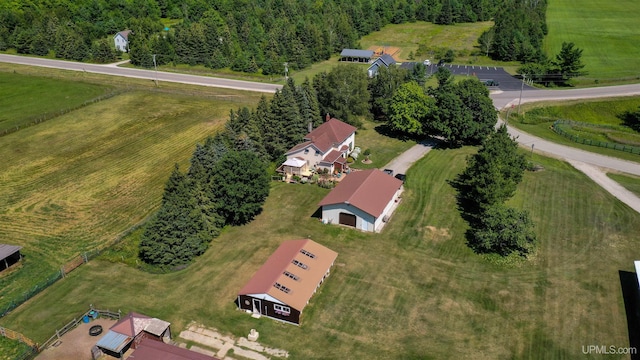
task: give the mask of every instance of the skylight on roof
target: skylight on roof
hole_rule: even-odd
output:
[[[277,282],[274,284],[274,288],[275,287],[281,291],[288,294],[291,290],[287,287]]]
[[[316,256],[312,253],[307,251],[308,250],[302,249],[301,248],[300,252],[305,255],[313,259],[315,259]]]
[[[283,271],[285,272],[283,274],[288,277],[296,281],[300,280],[299,279],[299,277],[294,274],[291,273],[287,271]]]
[[[307,268],[308,270],[308,265],[305,264],[295,259],[291,262],[295,265],[301,268],[306,270]]]

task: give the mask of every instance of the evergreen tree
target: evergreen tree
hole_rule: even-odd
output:
[[[254,152],[233,150],[226,153],[224,157],[218,161],[214,168],[211,184],[215,199],[218,203],[218,212],[228,224],[239,225],[249,222],[261,211],[263,204],[269,192],[269,179],[265,165]]]
[[[189,179],[181,173],[177,164],[165,187],[161,207],[157,214],[152,218],[145,228],[140,245],[140,258],[147,263],[164,266],[174,266],[188,263],[195,257],[203,253],[206,249],[210,240],[217,231],[213,223],[209,221],[200,207],[192,189]]]

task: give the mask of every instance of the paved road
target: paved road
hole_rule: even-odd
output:
[[[557,158],[568,160],[574,160],[603,168],[607,168],[640,176],[640,163],[623,160],[551,142],[521,131],[512,127],[508,127],[510,135],[517,137],[519,144],[528,147],[534,146],[534,151],[538,151]],[[621,96],[640,95],[640,84],[608,87],[566,90],[530,90],[523,93],[522,103],[549,100],[556,100],[579,99]],[[517,111],[520,92],[515,91],[490,94],[497,109],[514,105],[514,111]]]
[[[98,65],[56,60],[0,54],[0,62],[4,62],[62,69],[153,80],[157,77],[158,81],[163,81],[253,91],[273,93],[282,86],[279,85],[217,78],[211,77],[162,72],[156,72],[149,70],[123,68],[107,65]],[[526,87],[522,90],[495,91],[491,95],[495,106],[499,109],[520,103],[520,94],[522,103],[537,101],[593,98],[619,96],[640,95],[640,84],[581,89],[559,90],[539,90]],[[535,150],[563,159],[571,159],[593,165],[612,169],[633,174],[640,174],[640,164],[609,157],[549,142],[514,129],[510,128],[510,133],[518,137],[518,141],[525,146],[534,145]],[[473,71],[484,74],[484,70],[495,73],[500,69],[494,68],[481,69],[474,67],[467,68],[456,66],[445,65],[456,71]],[[406,172],[405,165],[398,165],[398,171]]]
[[[116,67],[108,65],[100,65],[39,58],[0,54],[0,62],[70,70],[134,78],[153,80],[157,79],[160,82],[171,82],[213,87],[270,93],[274,93],[278,89],[282,87],[281,85],[219,78],[204,76],[191,75],[158,71],[128,68]]]

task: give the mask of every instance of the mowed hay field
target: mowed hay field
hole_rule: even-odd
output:
[[[260,94],[239,95],[236,91],[220,91],[220,97],[197,97],[176,93],[161,93],[145,91],[130,91],[0,138],[0,225],[0,242],[23,246],[24,259],[18,270],[0,278],[0,308],[51,275],[72,258],[86,251],[102,248],[116,240],[119,235],[148,216],[159,204],[164,185],[175,163],[180,163],[185,171],[196,143],[219,130],[227,119],[229,110],[243,105],[253,106]],[[53,85],[49,90],[56,91]]]
[[[0,135],[11,131],[15,131],[28,125],[57,116],[62,112],[79,107],[85,103],[104,96],[115,90],[113,87],[95,84],[78,82],[12,73],[0,72],[0,124]]]
[[[548,3],[547,15],[548,35],[545,39],[544,49],[549,56],[555,56],[561,49],[562,42],[574,42],[578,48],[583,49],[582,62],[586,65],[584,70],[590,72],[583,80],[593,84],[597,78],[600,82],[610,80],[637,80],[640,76],[640,21],[638,17],[640,10],[640,2],[633,0],[608,1],[590,0],[575,1],[567,0],[553,0]]]
[[[292,359],[472,359],[563,359],[583,357],[581,345],[606,344],[628,347],[627,324],[618,271],[632,271],[640,228],[640,216],[616,200],[568,164],[534,155],[533,160],[546,170],[527,174],[510,204],[531,211],[540,241],[538,252],[527,261],[502,264],[473,254],[463,242],[467,226],[456,210],[454,190],[446,183],[464,168],[466,157],[475,152],[474,147],[454,150],[434,150],[409,170],[403,201],[386,228],[381,234],[368,234],[338,226],[324,225],[311,216],[327,190],[310,185],[274,183],[263,211],[249,226],[227,228],[204,255],[184,271],[163,275],[148,274],[122,264],[96,260],[80,268],[3,319],[1,325],[20,330],[38,341],[48,338],[56,328],[84,310],[91,303],[103,308],[133,310],[170,321],[175,335],[192,320],[237,336],[245,336],[252,327],[260,331],[260,343],[290,351]],[[333,271],[304,310],[301,327],[282,324],[266,318],[257,320],[235,309],[234,301],[239,290],[283,240],[309,237],[339,252]]]

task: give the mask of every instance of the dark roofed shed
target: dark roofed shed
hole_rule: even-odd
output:
[[[20,253],[21,248],[23,247],[5,244],[0,244],[0,271],[1,271],[18,262],[22,257]]]

